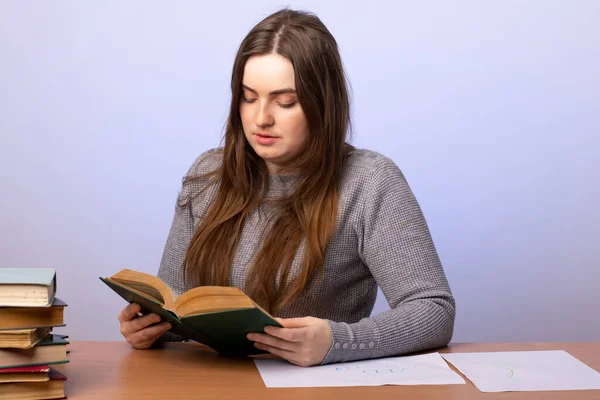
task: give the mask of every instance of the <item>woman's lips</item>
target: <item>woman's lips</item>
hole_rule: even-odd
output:
[[[260,133],[255,134],[257,142],[262,145],[268,145],[272,144],[280,138],[276,137]]]

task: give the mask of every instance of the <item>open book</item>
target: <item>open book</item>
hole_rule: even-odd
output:
[[[140,305],[144,314],[153,313],[158,314],[162,320],[170,322],[172,326],[171,332],[204,344],[221,353],[232,355],[246,355],[263,353],[264,352],[254,347],[253,343],[246,338],[246,334],[252,332],[263,332],[266,325],[281,326],[274,318],[239,289],[234,287],[202,286],[190,289],[177,298],[165,283],[156,276],[128,269],[124,269],[112,276],[100,279],[129,303],[136,303]]]

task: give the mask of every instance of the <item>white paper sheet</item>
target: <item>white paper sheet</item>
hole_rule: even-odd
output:
[[[405,357],[395,357],[310,367],[306,368],[293,365],[286,361],[269,359],[254,359],[256,365],[266,386],[270,388],[295,387],[367,386],[394,385],[456,384],[466,384],[463,378],[451,369],[438,353]]]
[[[550,351],[493,352],[477,353],[460,353],[442,354],[442,356],[468,378],[481,392],[528,391],[548,391],[571,390],[600,389],[600,374],[568,353],[562,350]]]

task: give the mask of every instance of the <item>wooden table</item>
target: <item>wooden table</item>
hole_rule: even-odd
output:
[[[126,342],[73,342],[70,346],[70,362],[56,367],[67,376],[66,392],[69,399],[101,399],[105,400],[130,399],[263,399],[267,398],[288,400],[353,399],[401,399],[488,400],[543,399],[600,400],[600,390],[573,391],[481,393],[470,381],[461,385],[384,386],[374,387],[306,388],[266,388],[252,360],[248,358],[236,359],[223,357],[197,343],[167,343],[164,348],[149,350],[134,350]],[[439,352],[513,351],[522,350],[564,350],[596,370],[600,370],[600,343],[512,343],[452,344]]]

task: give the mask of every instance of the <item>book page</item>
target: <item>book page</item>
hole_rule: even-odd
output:
[[[451,369],[438,353],[424,355],[401,357],[395,357],[310,367],[306,368],[297,366],[283,360],[265,359],[254,359],[255,363],[267,388],[300,387],[365,386],[396,385],[465,384],[465,380]]]
[[[184,316],[202,313],[244,308],[251,308],[254,306],[252,300],[248,297],[239,289],[235,287],[211,286],[200,286],[189,290],[180,295],[173,303],[172,311],[176,312],[180,316]]]
[[[110,279],[120,284],[146,294],[152,297],[158,301],[168,306],[170,306],[173,302],[173,294],[167,284],[154,275],[128,269],[124,269],[107,279]]]
[[[554,351],[526,351],[504,352],[460,353],[442,354],[442,356],[468,378],[481,392],[528,391],[548,391],[569,390],[600,389],[600,374],[568,353],[562,350]]]

